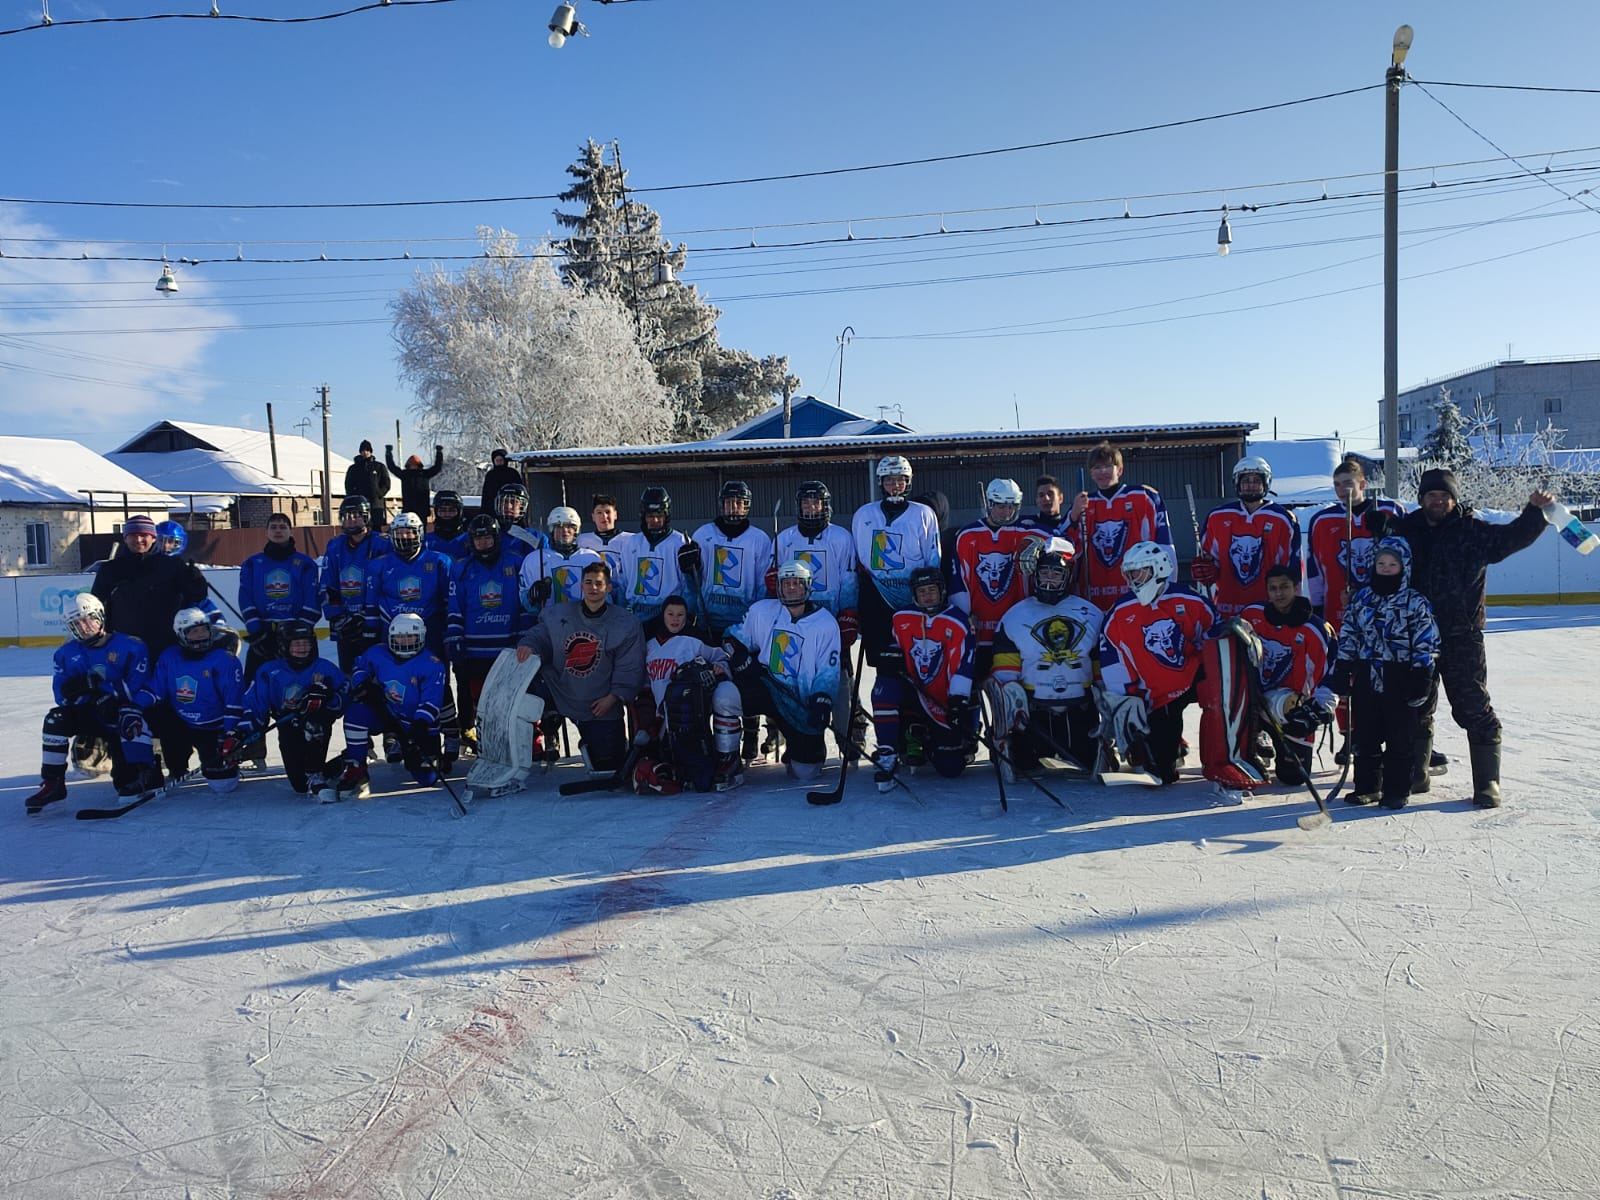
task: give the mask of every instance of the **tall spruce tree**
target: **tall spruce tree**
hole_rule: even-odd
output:
[[[577,212],[555,211],[556,219],[570,234],[556,245],[565,254],[561,270],[567,282],[581,284],[587,293],[613,296],[631,312],[641,349],[654,367],[659,381],[672,391],[678,418],[672,436],[677,440],[696,440],[723,431],[766,409],[788,389],[798,389],[799,379],[789,374],[787,356],[770,355],[762,358],[720,345],[716,325],[722,312],[699,295],[695,287],[680,280],[689,255],[685,245],[674,246],[662,237],[660,216],[626,191],[626,176],[615,144],[608,162],[605,149],[589,139],[567,171],[574,182],[559,198],[581,208]]]
[[[1435,424],[1419,449],[1419,459],[1423,462],[1456,470],[1472,460],[1475,455],[1466,434],[1465,422],[1447,387],[1441,385],[1438,397],[1432,405],[1435,415]]]

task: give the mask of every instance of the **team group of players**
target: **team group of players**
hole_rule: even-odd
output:
[[[796,489],[797,520],[774,538],[751,523],[752,489],[738,481],[721,488],[717,517],[688,535],[672,528],[670,496],[660,486],[643,489],[637,532],[620,531],[615,498],[593,496],[588,532],[573,507],[553,508],[542,530],[528,527],[529,494],[520,483],[499,488],[492,510],[466,519],[459,494],[437,493],[431,532],[415,514],[401,512],[380,535],[364,498],[346,498],[321,567],[293,547],[288,518],[272,518],[266,547],[240,569],[239,605],[249,649],[244,663],[211,614],[186,605],[172,621],[176,642],[154,657],[139,640],[109,628],[103,606],[89,593],[69,599],[64,614],[70,639],[56,654],[56,706],[45,721],[45,780],[30,810],[63,796],[67,739],[102,734],[112,743],[113,779],[123,794],[144,794],[162,781],[150,737],[159,736],[173,775],[198,751],[205,780],[219,792],[237,787],[239,761],[264,757],[263,735],[273,727],[291,787],[326,800],[366,793],[373,737],[423,785],[435,783],[473,743],[477,706],[491,666],[504,650],[541,658],[532,688],[547,703],[534,754],[554,760],[569,720],[591,773],[629,770],[639,790],[726,789],[779,741],[789,773],[804,780],[820,774],[830,729],[845,754],[862,754],[868,715],[848,660],[857,639],[873,672],[874,778],[882,791],[925,762],[945,777],[959,775],[982,743],[1007,776],[1050,761],[1093,774],[1127,765],[1170,784],[1184,756],[1183,709],[1202,702],[1200,759],[1205,776],[1227,787],[1256,787],[1273,756],[1280,781],[1301,779],[1317,727],[1332,718],[1333,633],[1350,593],[1368,580],[1373,547],[1359,520],[1369,505],[1358,466],[1334,476],[1340,502],[1313,515],[1303,535],[1294,513],[1270,500],[1271,467],[1254,457],[1234,467],[1235,497],[1205,519],[1192,588],[1179,584],[1167,510],[1155,489],[1123,481],[1121,452],[1104,443],[1088,456],[1094,490],[1066,500],[1052,477],[1037,482],[1037,514],[1024,517],[1022,488],[1007,478],[989,483],[980,520],[946,534],[932,505],[911,498],[912,464],[893,454],[875,466],[881,496],[835,525],[828,487],[813,480]],[[327,618],[338,664],[319,656],[314,622]],[[343,718],[345,749],[328,758],[334,722]]]

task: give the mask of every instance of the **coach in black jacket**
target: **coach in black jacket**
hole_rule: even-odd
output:
[[[162,650],[178,644],[172,621],[180,609],[199,605],[209,592],[204,576],[190,561],[165,555],[156,548],[155,524],[149,516],[133,516],[123,525],[123,543],[114,556],[97,570],[91,591],[105,605],[109,629],[142,639],[148,649],[152,666]]]
[[[1473,781],[1473,803],[1483,808],[1500,806],[1501,724],[1489,700],[1483,633],[1486,617],[1486,568],[1533,544],[1547,525],[1540,509],[1555,498],[1542,490],[1532,492],[1522,513],[1510,524],[1492,524],[1460,505],[1457,479],[1449,469],[1425,470],[1418,485],[1419,509],[1397,519],[1375,510],[1365,519],[1374,536],[1402,536],[1412,548],[1411,583],[1431,602],[1441,635],[1438,677],[1450,702],[1452,719],[1467,732]],[[1412,791],[1428,791],[1427,771],[1437,699],[1437,685],[1425,706],[1414,762]]]

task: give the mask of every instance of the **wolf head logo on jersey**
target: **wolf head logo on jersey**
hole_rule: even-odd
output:
[[[263,582],[263,593],[266,599],[273,601],[280,601],[289,598],[291,587],[289,572],[281,570],[275,570],[268,573]]]
[[[1083,639],[1085,632],[1083,624],[1075,620],[1053,614],[1033,626],[1030,632],[1033,637],[1045,650],[1043,658],[1046,663],[1078,666],[1082,656],[1078,647]]]
[[[1293,663],[1293,656],[1290,648],[1278,642],[1268,639],[1261,639],[1262,659],[1259,668],[1263,686],[1269,688],[1282,686]]]
[[[800,550],[792,556],[794,560],[804,563],[812,570],[812,592],[824,591],[828,588],[827,569],[827,556],[824,550]]]
[[[711,581],[714,586],[737,590],[742,587],[742,563],[743,553],[739,547],[718,545],[714,550]]]
[[[1097,525],[1091,539],[1096,554],[1104,565],[1109,566],[1119,563],[1122,557],[1127,537],[1127,525],[1124,520],[1101,520]]]
[[[875,572],[895,572],[905,570],[906,564],[903,549],[903,538],[901,534],[888,529],[880,529],[873,532],[868,570]]]
[[[1237,578],[1243,583],[1253,583],[1260,573],[1263,563],[1263,543],[1261,537],[1252,535],[1234,535],[1229,546],[1229,556]]]
[[[943,658],[943,644],[931,639],[918,638],[913,640],[909,650],[911,662],[918,677],[924,684],[931,683],[939,674]]]
[[[398,583],[397,593],[399,602],[403,605],[415,605],[420,602],[422,595],[422,584],[419,577],[413,575],[402,578]]]
[[[1338,558],[1345,570],[1349,581],[1353,586],[1366,583],[1370,580],[1372,566],[1375,555],[1375,542],[1370,538],[1358,538],[1352,543],[1348,543],[1341,547]],[[1354,562],[1350,562],[1352,549]]]
[[[1173,668],[1183,667],[1184,651],[1182,635],[1175,621],[1169,618],[1160,618],[1143,630],[1144,647],[1160,661]]]
[[[663,568],[660,560],[653,558],[641,558],[636,565],[635,585],[633,591],[634,597],[655,598],[661,594]]]
[[[768,670],[775,678],[788,679],[797,679],[799,675],[801,654],[805,640],[793,631],[781,630],[774,634],[768,658]]]
[[[1015,561],[1010,554],[1002,552],[985,552],[978,556],[975,573],[985,595],[992,601],[1000,599],[1010,588],[1015,570]]]
[[[193,676],[183,675],[176,680],[175,687],[175,697],[179,704],[186,705],[194,703],[198,690],[197,680]]]
[[[499,584],[492,581],[485,581],[478,587],[477,600],[480,608],[488,611],[492,611],[499,608],[503,601],[503,594]]]

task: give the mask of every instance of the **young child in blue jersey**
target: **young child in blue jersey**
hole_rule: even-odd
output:
[[[1345,613],[1338,644],[1333,690],[1352,699],[1353,788],[1344,798],[1353,805],[1380,802],[1387,809],[1402,809],[1408,803],[1423,709],[1429,701],[1440,638],[1431,603],[1410,585],[1411,550],[1403,538],[1385,537],[1377,544],[1369,584],[1355,593]]]
[[[372,563],[392,549],[389,538],[370,532],[371,510],[369,502],[362,496],[349,496],[341,504],[338,512],[343,534],[326,544],[321,582],[323,597],[323,615],[327,618],[342,671],[350,671],[356,659],[369,644],[364,613],[367,572]]]
[[[520,601],[519,555],[505,546],[497,519],[482,512],[471,519],[466,533],[471,553],[455,563],[451,570],[445,642],[448,660],[454,670],[458,703],[458,715],[463,738],[471,738],[479,701],[486,678],[501,650],[513,648],[533,621]]]
[[[243,680],[241,663],[235,654],[221,646],[214,626],[200,608],[180,609],[172,623],[180,644],[163,651],[145,683],[133,699],[147,714],[152,730],[161,741],[168,771],[175,777],[187,771],[191,753],[198,753],[203,777],[213,792],[230,793],[239,785],[237,755],[240,745],[235,731],[242,716]]]
[[[372,729],[396,735],[406,768],[418,784],[431,787],[439,782],[441,709],[446,692],[447,670],[443,659],[426,647],[427,629],[421,616],[403,612],[391,622],[385,640],[365,651],[355,665],[349,681],[349,701],[344,720],[346,743],[343,770],[335,785],[336,799],[370,795],[370,781],[366,763]]]
[[[470,551],[465,533],[463,500],[455,490],[443,489],[434,494],[432,506],[434,517],[433,528],[424,536],[423,549],[442,552],[454,561],[458,561],[468,556]]]
[[[62,617],[70,637],[54,654],[53,688],[55,703],[42,722],[41,787],[25,801],[30,816],[68,795],[65,780],[68,748],[71,738],[102,737],[109,743],[113,760],[112,779],[120,795],[137,795],[161,786],[161,773],[153,761],[151,739],[133,697],[143,686],[150,667],[145,643],[127,634],[112,634],[107,628],[103,603],[90,593],[77,593],[64,599]]]
[[[333,724],[344,708],[346,678],[335,664],[320,657],[315,628],[309,621],[293,620],[284,623],[280,632],[285,657],[269,662],[246,689],[243,699],[244,720],[236,733],[243,740],[259,735],[271,722],[276,721],[279,750],[291,788],[299,795],[318,794],[326,785],[324,774]]]

